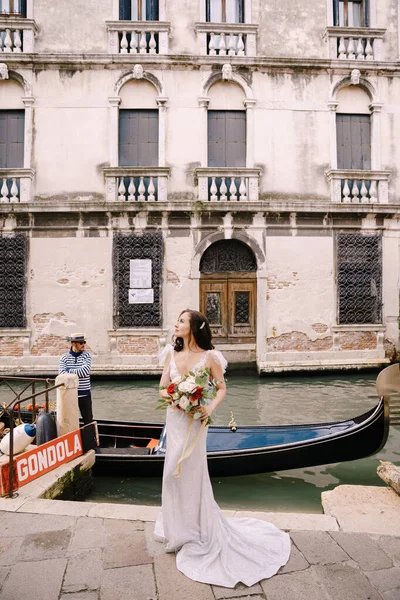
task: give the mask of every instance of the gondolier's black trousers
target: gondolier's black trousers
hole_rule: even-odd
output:
[[[92,422],[93,420],[92,406],[92,402],[91,395],[86,395],[88,396],[78,397],[78,403],[80,411],[84,424],[85,425]]]

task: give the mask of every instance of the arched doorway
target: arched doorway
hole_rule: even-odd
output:
[[[232,343],[254,343],[256,336],[256,277],[257,265],[255,256],[249,246],[238,240],[232,239],[217,241],[207,248],[200,261],[200,309],[209,319],[213,335],[217,342]]]

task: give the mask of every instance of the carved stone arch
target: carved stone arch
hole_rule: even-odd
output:
[[[22,87],[24,91],[24,96],[28,97],[32,96],[32,89],[30,84],[26,78],[22,75],[16,71],[12,70],[9,70],[8,73],[9,79],[12,79],[18,82]]]
[[[123,74],[116,82],[114,88],[114,94],[118,96],[121,89],[124,84],[131,80],[138,80],[143,79],[151,83],[156,89],[159,96],[164,96],[164,87],[160,80],[153,74],[147,71],[143,71],[140,78],[132,70],[127,73]]]
[[[375,87],[369,80],[362,76],[359,77],[359,84],[355,87],[359,87],[365,91],[368,95],[370,97],[371,103],[378,102],[378,97],[377,92]],[[346,76],[336,83],[332,89],[330,101],[336,102],[338,92],[341,88],[346,87],[353,85],[350,76]]]
[[[244,92],[246,96],[246,100],[255,100],[252,88],[243,76],[233,71],[230,77],[230,81],[234,82],[239,85]],[[223,76],[222,71],[218,71],[211,74],[206,80],[203,85],[202,96],[207,97],[209,90],[216,82],[223,81]]]
[[[192,265],[192,272],[200,273],[200,264],[203,254],[210,246],[216,242],[227,239],[225,236],[224,232],[216,232],[209,235],[198,244],[194,251]],[[262,250],[255,240],[243,232],[234,232],[231,239],[241,242],[248,246],[254,254],[257,264],[257,270],[265,263],[265,257]]]

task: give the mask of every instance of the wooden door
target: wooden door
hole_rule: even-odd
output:
[[[201,311],[206,315],[209,320],[213,337],[225,339],[228,335],[228,326],[227,293],[228,290],[227,281],[214,280],[201,280],[200,297],[200,301]]]
[[[243,274],[235,273],[220,273],[206,276],[200,280],[200,309],[208,318],[213,336],[217,342],[234,343],[254,343],[256,336],[256,281],[254,273]]]
[[[229,334],[231,338],[238,338],[243,341],[247,341],[249,337],[251,338],[255,336],[256,294],[256,279],[250,281],[242,280],[234,281],[236,280],[228,281],[228,299],[229,304],[228,309],[229,321]]]

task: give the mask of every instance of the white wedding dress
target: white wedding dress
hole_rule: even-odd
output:
[[[167,408],[167,447],[162,484],[162,509],[155,526],[155,540],[165,543],[167,552],[177,551],[176,562],[178,569],[188,577],[199,582],[232,588],[240,581],[249,587],[263,579],[271,577],[288,561],[290,553],[290,536],[269,523],[251,518],[225,518],[215,501],[207,467],[206,446],[207,428],[203,428],[199,439],[190,457],[183,461],[181,476],[176,478],[173,473],[181,456],[188,429],[189,417],[179,409]],[[168,345],[163,355],[170,353],[170,380],[180,375],[175,363],[173,347]],[[188,446],[197,435],[201,424],[199,420],[193,420]],[[220,351],[210,350],[220,362],[224,372],[227,363]],[[207,360],[208,353],[192,370],[197,371]]]

